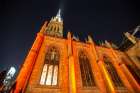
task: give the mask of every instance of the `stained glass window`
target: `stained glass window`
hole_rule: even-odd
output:
[[[43,68],[43,71],[41,77],[40,84],[43,85],[45,84],[45,80],[47,72],[47,64],[45,64]]]
[[[40,83],[42,85],[57,85],[58,83],[58,77],[59,63],[59,56],[60,56],[58,51],[57,48],[53,47],[52,47],[50,48],[49,48],[46,54],[44,67],[43,68],[41,76]]]
[[[104,57],[104,62],[107,70],[116,88],[117,87],[123,87],[123,84],[115,68],[112,63],[111,63],[109,58],[105,56]]]
[[[85,87],[91,87],[95,86],[95,84],[92,72],[91,66],[88,58],[84,52],[82,51],[80,51],[79,54],[79,60],[81,75],[82,81],[82,85]]]

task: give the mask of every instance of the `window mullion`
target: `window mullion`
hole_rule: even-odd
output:
[[[45,64],[43,68],[43,70],[41,76],[40,84],[43,85],[45,84],[45,82],[47,70],[46,67],[47,69],[47,65]]]
[[[52,86],[54,75],[54,63],[52,66],[52,75],[51,80],[51,84]]]
[[[51,85],[52,75],[52,69],[53,71],[52,67],[53,69],[53,65],[50,65],[49,67],[48,74],[46,82],[46,85]]]
[[[87,66],[85,63],[85,61],[83,61],[84,73],[85,80],[86,84],[85,86],[88,86],[87,77],[87,70],[86,66]]]
[[[54,69],[53,80],[52,85],[57,85],[58,73],[58,66],[56,65],[55,64]]]
[[[49,64],[47,64],[47,69],[45,81],[45,85],[46,85],[47,77],[48,76]]]
[[[89,62],[87,58],[88,69],[88,73],[90,80],[90,86],[94,85],[93,84],[93,79],[92,74],[92,70]]]
[[[83,84],[85,87],[86,83],[85,71],[83,61],[80,57],[80,61],[81,67],[80,67],[81,69],[82,81]]]
[[[85,59],[86,72],[87,79],[86,77],[87,82],[87,86],[91,86],[89,80],[90,82],[90,75],[89,70],[88,61]]]

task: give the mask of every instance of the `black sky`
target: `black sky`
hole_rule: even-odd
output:
[[[57,12],[60,7],[62,10],[62,14],[64,22],[64,32],[65,36],[68,30],[69,30],[80,37],[82,40],[87,37],[87,34],[91,34],[96,42],[99,40],[107,40],[112,41],[118,44],[122,39],[122,33],[130,30],[137,26],[140,22],[140,13],[139,2],[135,0],[5,0],[1,0],[0,3],[0,52],[1,50],[0,57],[0,71],[11,66],[15,66],[17,70],[23,62],[35,38],[36,34],[45,20],[50,20],[51,17],[56,15]]]

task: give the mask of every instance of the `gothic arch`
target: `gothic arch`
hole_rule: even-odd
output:
[[[93,75],[91,66],[90,61],[86,52],[86,51],[81,50],[78,52],[78,56],[80,68],[82,83],[83,87],[94,87],[95,85],[95,83]]]
[[[44,64],[41,76],[40,83],[42,85],[54,86],[55,84],[55,86],[59,84],[58,83],[59,69],[60,53],[57,47],[53,46],[49,46],[51,47],[48,47],[45,58],[44,63]]]
[[[111,80],[112,80],[114,85],[116,86],[114,87],[124,87],[124,86],[116,70],[111,61],[112,61],[109,56],[105,55],[103,55],[103,59],[105,64],[105,66],[110,76]]]

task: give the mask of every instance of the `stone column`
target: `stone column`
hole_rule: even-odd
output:
[[[68,37],[67,35],[68,41],[68,55],[69,69],[69,93],[76,93],[76,86],[75,75],[75,71],[74,58],[72,54],[72,46],[71,48],[72,44],[71,46],[72,43],[71,34],[72,33],[68,32]]]
[[[98,58],[98,54],[97,54],[95,45],[91,37],[89,35],[88,37],[88,41],[91,45],[92,53],[93,54],[92,58],[93,58],[91,66],[92,64],[93,66],[94,74],[97,85],[99,87],[100,93],[106,93],[106,88],[105,83],[101,74],[101,72],[98,66],[97,62]]]
[[[104,64],[103,60],[100,59],[98,62],[98,64],[102,72],[102,76],[103,75],[106,82],[107,87],[107,91],[110,93],[116,93],[115,88],[111,79],[108,73]]]
[[[47,22],[45,22],[45,23],[40,31],[37,35],[36,39],[33,44],[33,45],[30,50],[21,68],[16,80],[16,86],[14,90],[13,88],[14,92],[15,93],[24,93],[25,89],[26,89],[26,85],[27,85],[29,79],[32,72],[32,70],[36,61],[37,55],[38,57],[38,53],[39,51],[41,46],[44,39],[43,30],[45,30],[46,24],[47,26]]]
[[[132,86],[136,93],[139,93],[140,91],[140,87],[136,81],[131,73],[128,69],[125,64],[121,63],[123,64],[120,64],[120,66],[122,69],[128,80]]]
[[[129,92],[134,93],[135,93],[133,88],[130,84],[128,80],[123,71],[122,66],[119,66],[120,62],[120,61],[117,54],[115,52],[112,48],[111,46],[110,48],[111,53],[110,57],[112,57],[113,62],[112,63],[116,69],[116,70],[122,81],[126,88],[127,88]]]

